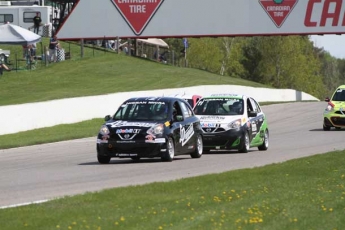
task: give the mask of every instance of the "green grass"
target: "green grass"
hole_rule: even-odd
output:
[[[93,119],[85,121],[72,124],[63,124],[50,127],[43,128],[20,132],[12,134],[0,135],[0,149],[4,149],[34,145],[46,143],[58,142],[59,141],[69,140],[82,138],[95,136],[96,137],[101,126],[104,122],[104,119]]]
[[[24,229],[42,230],[57,229],[179,229],[241,229],[246,230],[323,229],[341,230],[345,228],[344,214],[345,210],[345,169],[343,165],[345,158],[345,150],[286,162],[253,169],[246,169],[167,182],[160,182],[144,185],[104,190],[99,192],[62,198],[44,203],[0,210],[1,230]]]
[[[113,52],[105,52],[96,50],[97,54],[93,57],[90,53],[93,50],[86,47],[85,52],[90,54],[83,58],[78,58],[58,63],[49,64],[49,66],[30,71],[17,71],[5,72],[0,79],[0,106],[5,105],[18,104],[51,100],[56,99],[96,95],[102,95],[111,93],[170,88],[177,88],[200,85],[220,85],[224,84],[235,85],[241,85],[257,87],[268,87],[264,85],[246,80],[213,74],[205,71],[188,68],[181,68],[158,63],[144,59],[131,57],[121,54],[117,54]],[[12,54],[16,52],[21,53],[21,46],[1,46],[2,49],[10,49]],[[80,55],[80,46],[71,44],[72,56]],[[63,47],[70,46],[66,42]]]

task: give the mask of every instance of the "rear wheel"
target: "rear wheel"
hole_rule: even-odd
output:
[[[167,141],[167,148],[166,152],[162,155],[161,159],[163,160],[161,161],[167,161],[171,162],[173,160],[175,153],[174,143],[172,138],[170,136]]]
[[[107,156],[103,156],[97,155],[98,161],[100,164],[108,164],[109,163],[111,158]]]
[[[268,149],[269,141],[269,134],[267,129],[266,128],[264,135],[264,140],[262,145],[258,146],[258,148],[260,151],[264,151]]]
[[[238,150],[241,153],[247,153],[250,147],[249,139],[249,135],[248,132],[245,132],[241,140],[240,146]]]
[[[203,143],[202,136],[199,134],[198,133],[196,140],[196,145],[195,149],[193,153],[191,153],[191,157],[194,158],[200,158],[202,156],[203,150]]]

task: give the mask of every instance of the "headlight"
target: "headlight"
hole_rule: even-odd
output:
[[[110,133],[110,132],[107,126],[105,125],[103,125],[100,129],[99,133],[103,135],[106,135]]]
[[[236,120],[232,122],[229,124],[228,123],[228,128],[231,129],[239,129],[241,126],[241,119],[237,119],[239,120]]]
[[[156,135],[164,134],[163,133],[164,128],[163,124],[157,124],[151,127],[151,128],[147,130],[147,134]]]

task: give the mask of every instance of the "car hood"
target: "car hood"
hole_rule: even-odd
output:
[[[334,105],[334,109],[337,109],[335,110],[342,108],[345,110],[345,101],[332,101],[332,102]]]

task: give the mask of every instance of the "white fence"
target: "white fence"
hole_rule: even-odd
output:
[[[184,94],[197,94],[202,96],[206,96],[213,93],[236,93],[251,96],[260,102],[301,101],[308,101],[312,100],[318,101],[318,99],[306,93],[290,89],[276,89],[258,88],[239,86],[227,85],[215,86],[198,86],[176,89],[169,89],[145,91],[119,93],[97,96],[82,97],[49,101],[36,103],[30,103],[18,105],[0,106],[0,112],[1,116],[0,123],[0,135],[8,134],[40,128],[54,126],[60,124],[67,124],[74,123],[95,118],[102,118],[106,115],[114,113],[122,102],[130,97],[143,96],[159,96],[186,93]]]

